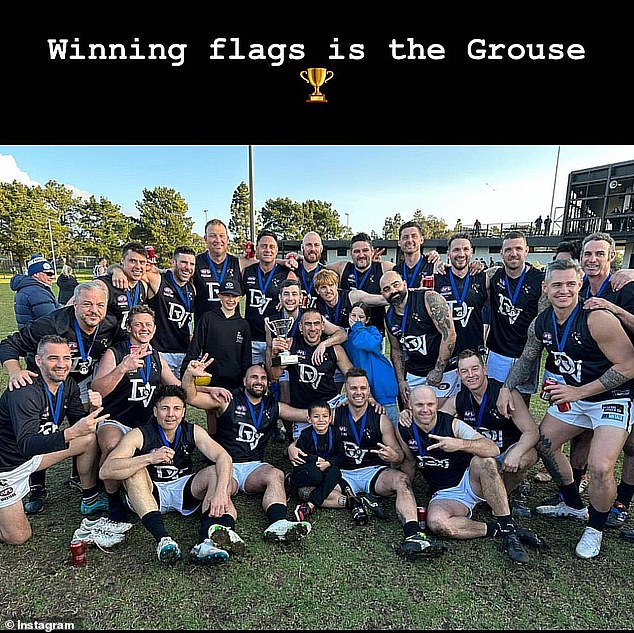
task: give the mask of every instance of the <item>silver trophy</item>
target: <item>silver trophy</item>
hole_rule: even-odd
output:
[[[293,325],[294,320],[291,316],[273,320],[267,317],[264,320],[266,326],[275,337],[288,338],[289,333]],[[282,351],[279,356],[272,358],[272,366],[281,366],[298,364],[298,356],[287,351]]]

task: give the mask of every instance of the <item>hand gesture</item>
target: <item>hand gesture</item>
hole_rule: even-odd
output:
[[[208,353],[204,353],[199,360],[191,360],[185,370],[195,377],[200,377],[210,375],[206,370],[209,365],[214,362],[214,358],[209,357]]]
[[[13,372],[9,375],[8,382],[8,386],[10,392],[15,389],[19,389],[29,384],[33,384],[33,378],[37,378],[38,374],[29,370],[25,369],[20,369],[20,370]]]

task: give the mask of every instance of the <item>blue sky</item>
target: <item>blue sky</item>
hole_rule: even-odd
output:
[[[451,228],[459,217],[465,225],[477,218],[483,223],[529,221],[550,211],[556,174],[554,207],[563,207],[569,171],[634,159],[634,145],[561,145],[556,175],[558,146],[257,146],[253,146],[255,207],[259,210],[268,198],[287,197],[299,202],[314,198],[328,202],[339,212],[343,225],[348,221],[353,231],[381,232],[385,218],[398,212],[407,220],[417,208],[444,219]],[[86,194],[106,197],[120,206],[125,213],[135,215],[135,201],[142,199],[142,189],[163,186],[177,190],[188,203],[195,230],[202,234],[206,208],[210,219],[217,216],[228,222],[232,193],[241,181],[249,182],[248,146],[0,146],[0,181],[18,180],[30,184],[55,180]]]

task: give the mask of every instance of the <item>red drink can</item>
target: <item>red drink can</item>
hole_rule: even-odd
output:
[[[429,276],[424,276],[422,279],[422,286],[423,288],[432,289],[434,288],[434,275],[427,275]]]
[[[544,400],[550,400],[551,394],[545,389],[546,387],[558,384],[558,381],[551,378],[547,378],[543,383],[542,390],[540,394],[540,398]]]
[[[145,246],[146,251],[147,251],[148,258],[151,262],[155,261],[155,250],[153,246]]]
[[[84,542],[80,540],[76,540],[71,542],[70,547],[72,559],[72,565],[76,567],[85,565],[87,561],[86,556],[86,547]]]
[[[130,352],[132,353],[136,353],[139,351],[140,347],[139,345],[131,345],[130,348]]]
[[[571,403],[569,402],[563,402],[558,404],[557,403],[557,407],[560,412],[565,412],[570,411],[571,407]]]
[[[426,527],[426,523],[427,509],[426,507],[417,507],[417,515],[420,529],[425,531]]]

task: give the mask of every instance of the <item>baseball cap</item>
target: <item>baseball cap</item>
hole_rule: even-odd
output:
[[[44,272],[50,275],[54,275],[53,267],[49,261],[40,256],[41,257],[35,257],[30,260],[29,259],[27,272],[29,277],[41,272]]]
[[[242,291],[239,283],[232,279],[225,279],[220,285],[218,292],[220,294],[224,294],[238,296],[242,296]]]

